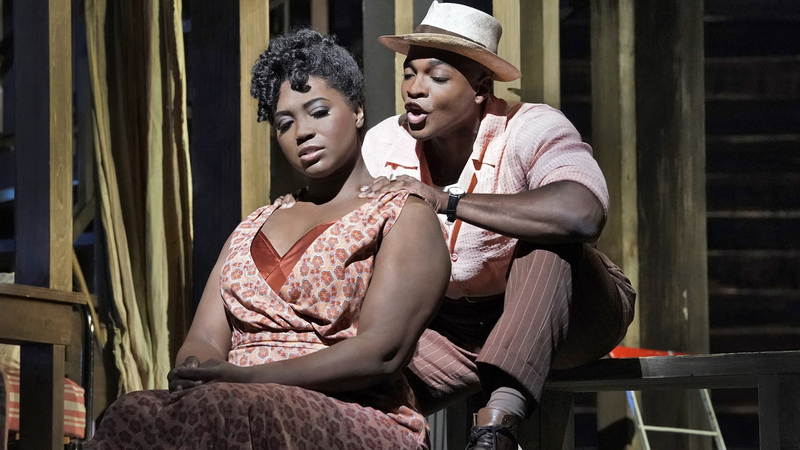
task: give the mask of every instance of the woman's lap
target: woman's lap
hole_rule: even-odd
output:
[[[291,386],[217,383],[187,390],[177,398],[171,398],[169,392],[162,390],[136,392],[123,396],[111,405],[100,425],[90,448],[101,450],[108,449],[245,449],[249,450],[264,449],[339,449],[424,448],[417,444],[417,436],[382,412],[356,404],[338,400],[317,392]]]

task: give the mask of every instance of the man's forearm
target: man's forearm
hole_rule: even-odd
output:
[[[602,205],[593,193],[583,185],[569,181],[563,181],[546,185],[536,189],[515,194],[468,194],[460,199],[456,212],[456,217],[465,222],[504,235],[531,242],[545,244],[575,242],[594,242],[599,236],[605,221],[605,217]]]

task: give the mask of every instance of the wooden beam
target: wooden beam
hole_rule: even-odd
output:
[[[363,54],[369,56],[364,58],[364,73],[366,84],[365,94],[366,98],[366,124],[368,128],[395,114],[396,108],[396,101],[399,85],[395,83],[387,83],[386,80],[395,80],[395,53],[378,42],[378,36],[392,33],[395,28],[395,3],[403,0],[362,0],[363,16]]]
[[[241,140],[240,144],[241,160],[241,214],[243,218],[256,209],[270,202],[270,143],[269,124],[256,121],[257,102],[250,94],[251,70],[259,55],[266,49],[269,39],[269,3],[262,0],[239,0],[239,43],[240,63],[240,128]],[[327,0],[315,0],[312,6],[321,3],[327,4]],[[327,8],[324,17],[327,19]]]
[[[498,55],[513,64],[521,70],[520,29],[520,21],[521,7],[520,2],[525,0],[493,0],[493,15],[501,24],[503,31],[498,47]],[[522,93],[521,88],[521,79],[509,82],[494,82],[494,95],[507,101],[516,102],[521,100]],[[522,78],[524,78],[528,75],[523,72]],[[536,24],[530,24],[531,28]]]
[[[495,82],[495,95],[509,101],[521,101],[548,104],[556,108],[560,108],[560,85],[559,0],[493,0],[494,17],[502,24],[503,33],[498,50],[498,54],[518,67],[522,73],[522,79],[507,83]]]
[[[595,156],[606,178],[610,200],[607,222],[597,246],[624,270],[635,289],[638,285],[638,220],[636,178],[636,134],[634,62],[634,0],[592,0],[590,13],[591,45],[592,144]],[[600,431],[632,416],[624,392],[602,392],[597,395],[597,426]],[[634,320],[629,327],[623,345],[640,348],[638,301]],[[632,450],[641,448],[638,433],[634,440]]]
[[[413,33],[415,8],[416,3],[424,3],[419,0],[416,2],[405,0],[395,0],[394,21],[394,34],[408,34]],[[405,112],[405,105],[399,88],[403,78],[403,74],[404,70],[403,66],[406,56],[399,53],[395,53],[394,68],[394,84],[396,92],[395,97],[395,109],[394,114],[401,114]]]
[[[611,207],[605,228],[598,244],[599,248],[621,267],[631,280],[634,287],[638,286],[638,225],[636,163],[636,105],[634,71],[634,0],[593,0],[591,4],[591,41],[592,59],[591,63],[592,97],[592,144],[595,157],[604,173],[608,187]],[[627,346],[638,347],[638,330],[629,328]]]
[[[327,35],[329,34],[329,0],[311,0],[311,26],[322,34]]]
[[[72,237],[72,58],[71,3],[58,0],[32,0],[20,3],[14,7],[16,94],[16,133],[15,140],[17,159],[16,216],[16,279],[18,283],[72,291],[71,257]]]
[[[64,397],[65,349],[63,345],[24,344],[21,349],[20,398],[21,409],[20,414],[20,448],[31,449],[45,449],[60,450],[64,448],[63,439]],[[33,405],[30,409],[27,405]]]
[[[703,2],[692,0],[641,0],[636,2],[635,19],[637,174],[639,222],[639,293],[642,347],[701,353],[709,351],[706,220],[704,60]],[[647,422],[676,427],[696,427],[706,420],[686,395],[647,392],[643,394],[644,414]],[[703,440],[674,435],[660,434],[653,436],[654,446],[661,448],[704,448]]]
[[[639,234],[640,262],[639,288],[643,324],[642,345],[649,347],[703,353],[708,351],[707,271],[705,185],[705,132],[703,70],[703,15],[702,2],[683,0],[649,0],[636,2],[636,72],[638,175],[638,203],[642,225]]]

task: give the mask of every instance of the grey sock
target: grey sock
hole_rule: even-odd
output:
[[[501,387],[492,392],[492,393],[486,407],[501,410],[521,418],[525,417],[527,412],[528,404],[523,394],[518,390],[508,387]]]

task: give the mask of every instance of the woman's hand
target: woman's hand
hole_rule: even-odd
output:
[[[186,388],[187,383],[191,383],[191,387],[214,382],[246,382],[245,372],[245,368],[235,365],[223,360],[215,358],[212,358],[200,364],[189,364],[185,363],[174,368],[170,373],[170,391],[173,385],[172,379],[176,379],[176,391],[180,387]],[[188,357],[187,362],[192,358],[196,361],[195,357]]]
[[[418,196],[433,207],[437,213],[444,213],[448,202],[448,194],[436,188],[429,186],[410,176],[406,175],[401,175],[392,180],[385,177],[378,177],[370,184],[362,187],[359,197],[364,198],[372,198],[387,192],[391,192],[401,190],[406,190]]]
[[[197,368],[200,364],[198,358],[194,356],[187,357],[183,363],[175,367],[168,372],[169,392],[176,392],[191,388],[201,384],[193,380],[180,377],[177,372],[178,368]]]

